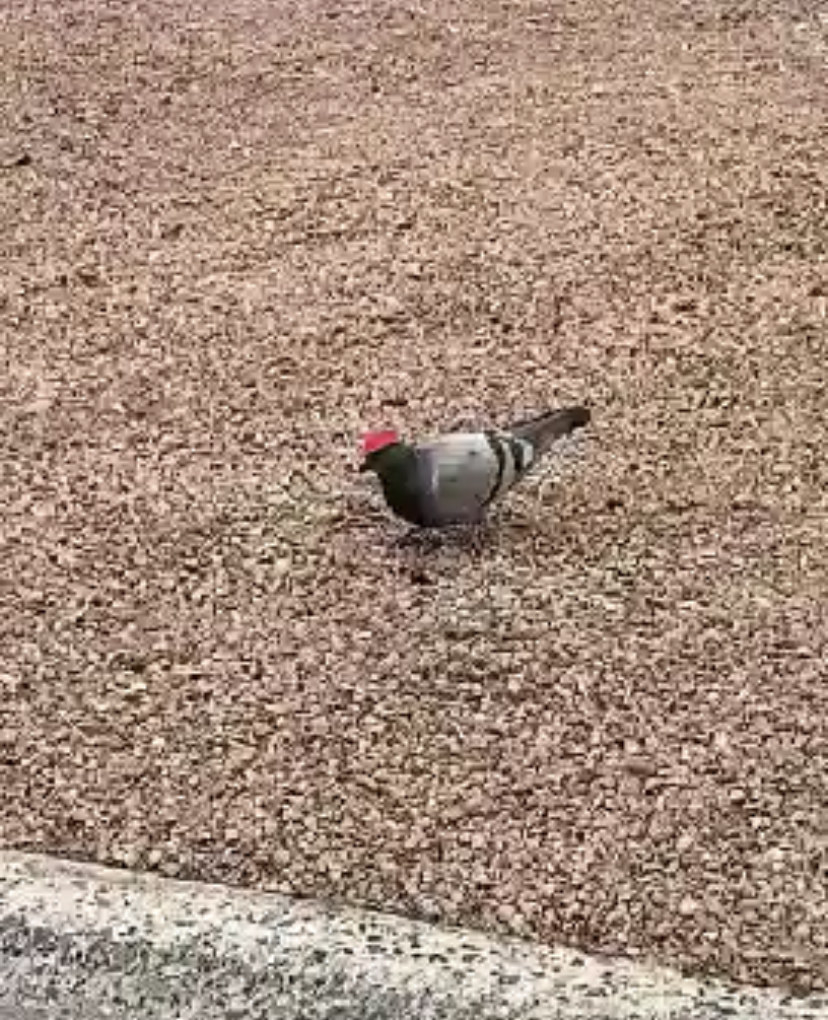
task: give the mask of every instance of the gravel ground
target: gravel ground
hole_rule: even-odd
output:
[[[19,0],[0,13],[0,273],[3,357],[0,453],[1,844],[355,902],[605,951],[656,957],[686,969],[804,989],[828,986],[828,805],[826,355],[828,184],[828,20],[817,1],[422,0],[277,0],[82,0],[50,4]],[[585,399],[596,412],[591,434],[502,508],[484,545],[449,541],[435,552],[396,544],[403,531],[354,472],[360,430],[390,424],[411,435],[462,422],[509,416]]]

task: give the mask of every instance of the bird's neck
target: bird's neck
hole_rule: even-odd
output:
[[[417,455],[413,448],[403,443],[396,443],[379,452],[372,466],[379,477],[386,500],[391,508],[402,517],[414,523],[422,523],[423,515],[423,500],[424,496],[419,475]]]

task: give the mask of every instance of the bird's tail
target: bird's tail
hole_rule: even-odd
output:
[[[532,444],[538,456],[542,454],[556,440],[568,435],[575,430],[588,424],[591,418],[591,412],[585,406],[574,406],[543,413],[538,416],[513,423],[507,430],[513,435]]]

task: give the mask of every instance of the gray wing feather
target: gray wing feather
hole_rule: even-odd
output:
[[[499,474],[499,461],[485,433],[449,433],[419,447],[428,495],[428,514],[434,524],[471,522],[480,518],[491,495]]]
[[[527,473],[553,441],[590,422],[589,409],[578,406],[545,413],[534,418],[516,422],[505,431],[475,432],[455,431],[416,446],[418,509],[423,525],[434,526],[455,523],[468,523],[480,520],[487,506],[502,495]]]

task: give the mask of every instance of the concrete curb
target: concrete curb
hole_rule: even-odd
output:
[[[355,909],[338,909],[272,895],[176,881],[14,852],[0,852],[0,1020],[264,1020],[592,1020],[828,1020],[828,997],[792,998],[771,990],[737,989],[685,979],[673,972],[620,961],[600,961],[575,952],[437,927]]]

